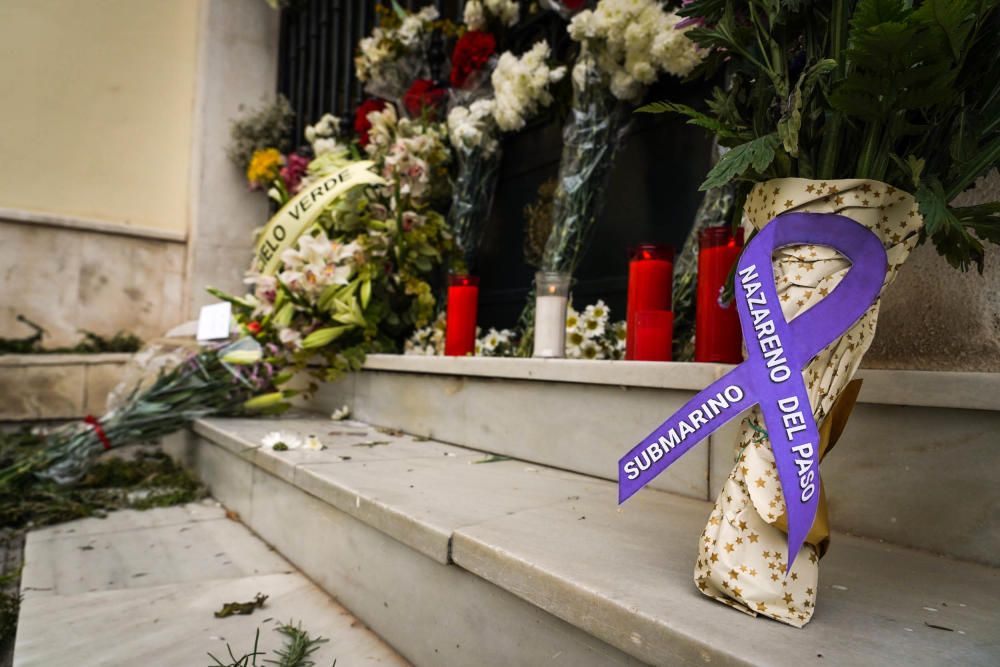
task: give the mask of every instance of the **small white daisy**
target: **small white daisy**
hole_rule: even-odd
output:
[[[306,439],[301,448],[308,450],[317,451],[325,449],[325,447],[319,439],[314,435],[309,435]]]
[[[290,433],[276,432],[267,433],[262,439],[261,443],[264,448],[280,451],[300,448],[303,444],[301,439],[297,435]]]

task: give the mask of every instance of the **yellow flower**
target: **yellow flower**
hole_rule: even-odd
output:
[[[254,152],[247,170],[246,175],[248,181],[252,187],[262,187],[268,185],[278,177],[283,160],[281,152],[274,148],[259,149]]]

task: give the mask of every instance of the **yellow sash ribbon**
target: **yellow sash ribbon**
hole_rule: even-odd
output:
[[[269,221],[262,232],[255,248],[256,257],[255,264],[257,271],[264,275],[273,275],[281,264],[280,257],[283,251],[293,245],[297,240],[334,201],[358,185],[383,184],[384,180],[369,169],[374,163],[370,161],[358,161],[309,185],[287,202]]]

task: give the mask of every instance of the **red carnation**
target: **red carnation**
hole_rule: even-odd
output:
[[[261,328],[261,324],[257,321],[252,321],[247,323],[246,327],[248,331],[252,334],[256,334],[260,332]]]
[[[453,87],[460,88],[464,87],[470,76],[483,70],[496,51],[496,41],[494,36],[488,32],[474,30],[465,32],[455,45],[452,57],[452,70],[450,76],[450,80]]]
[[[369,132],[371,128],[371,123],[368,119],[368,114],[375,111],[381,111],[387,106],[384,100],[373,98],[369,98],[362,102],[357,109],[354,121],[354,129],[357,135],[360,146],[365,147],[369,141]]]
[[[417,79],[411,86],[404,95],[403,102],[405,108],[411,117],[420,116],[424,110],[436,111],[443,101],[446,93],[445,89],[438,86],[432,81],[427,79]]]

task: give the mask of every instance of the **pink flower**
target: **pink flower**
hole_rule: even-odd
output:
[[[280,175],[288,191],[293,194],[297,192],[300,186],[303,175],[306,173],[310,160],[306,157],[297,153],[291,153],[286,160],[286,164],[280,171]]]

